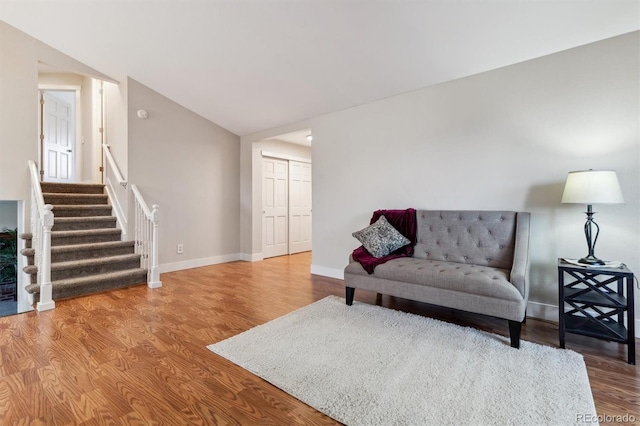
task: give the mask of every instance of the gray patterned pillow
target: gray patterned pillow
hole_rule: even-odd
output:
[[[352,236],[359,240],[368,252],[377,258],[385,256],[398,249],[412,242],[405,237],[390,224],[383,214],[375,223],[359,231],[352,233]]]

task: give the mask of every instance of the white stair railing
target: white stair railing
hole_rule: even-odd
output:
[[[154,204],[150,210],[136,185],[129,185],[127,180],[123,177],[111,152],[108,144],[102,144],[107,167],[105,171],[105,188],[123,235],[123,239],[127,239],[127,223],[126,216],[118,200],[116,193],[117,188],[111,183],[111,176],[125,190],[129,186],[134,194],[135,212],[134,234],[135,246],[135,252],[141,256],[141,267],[147,270],[147,282],[149,288],[157,288],[163,286],[159,276],[158,255],[158,238],[159,206]]]
[[[127,233],[128,227],[125,213],[119,200],[118,195],[119,193],[122,197],[126,197],[126,192],[128,183],[120,171],[110,150],[110,146],[107,144],[102,144],[103,154],[106,161],[104,172],[104,180],[105,190],[109,199],[118,224],[119,229],[122,231],[122,239],[127,240]],[[116,184],[115,187],[111,179],[112,178],[123,188],[118,188]]]
[[[111,170],[119,184],[126,189],[127,185],[127,181],[122,175],[116,163],[110,150],[110,146],[107,144],[102,144],[103,152]]]
[[[52,298],[51,268],[51,230],[54,224],[54,215],[50,204],[45,205],[39,178],[38,169],[34,161],[29,160],[28,165],[30,170],[31,182],[31,226],[32,238],[31,243],[34,250],[34,264],[37,268],[37,283],[40,288],[39,297],[39,301],[36,306],[37,311],[51,310],[55,308],[55,303]]]
[[[136,185],[131,185],[131,189],[134,195],[135,205],[135,230],[134,232],[136,253],[141,255],[141,264],[148,272],[148,288],[157,288],[163,286],[159,276],[158,253],[158,236],[159,214],[159,206],[154,204],[150,210]]]

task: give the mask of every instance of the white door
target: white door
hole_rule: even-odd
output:
[[[291,254],[311,250],[311,233],[312,225],[311,214],[312,210],[311,187],[311,164],[294,161],[289,161],[289,253]]]
[[[288,254],[288,237],[287,233],[288,219],[288,162],[286,161],[269,158],[263,158],[263,257],[265,258]]]
[[[43,148],[44,180],[50,182],[74,182],[74,157],[73,153],[75,146],[75,119],[72,104],[50,93],[45,91],[43,95],[43,124],[42,128],[43,138]]]

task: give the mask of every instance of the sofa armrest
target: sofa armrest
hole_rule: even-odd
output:
[[[517,212],[515,244],[512,269],[511,267],[510,281],[519,291],[522,295],[525,302],[528,301],[529,291],[529,251],[530,229],[530,213],[526,212]]]

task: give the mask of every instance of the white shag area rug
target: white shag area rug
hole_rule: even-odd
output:
[[[349,425],[564,425],[585,424],[582,419],[597,419],[585,365],[582,356],[574,352],[522,341],[520,349],[510,348],[508,338],[382,307],[355,302],[353,306],[347,306],[342,298],[331,296],[279,318],[208,347],[212,351],[253,373],[336,420]]]

